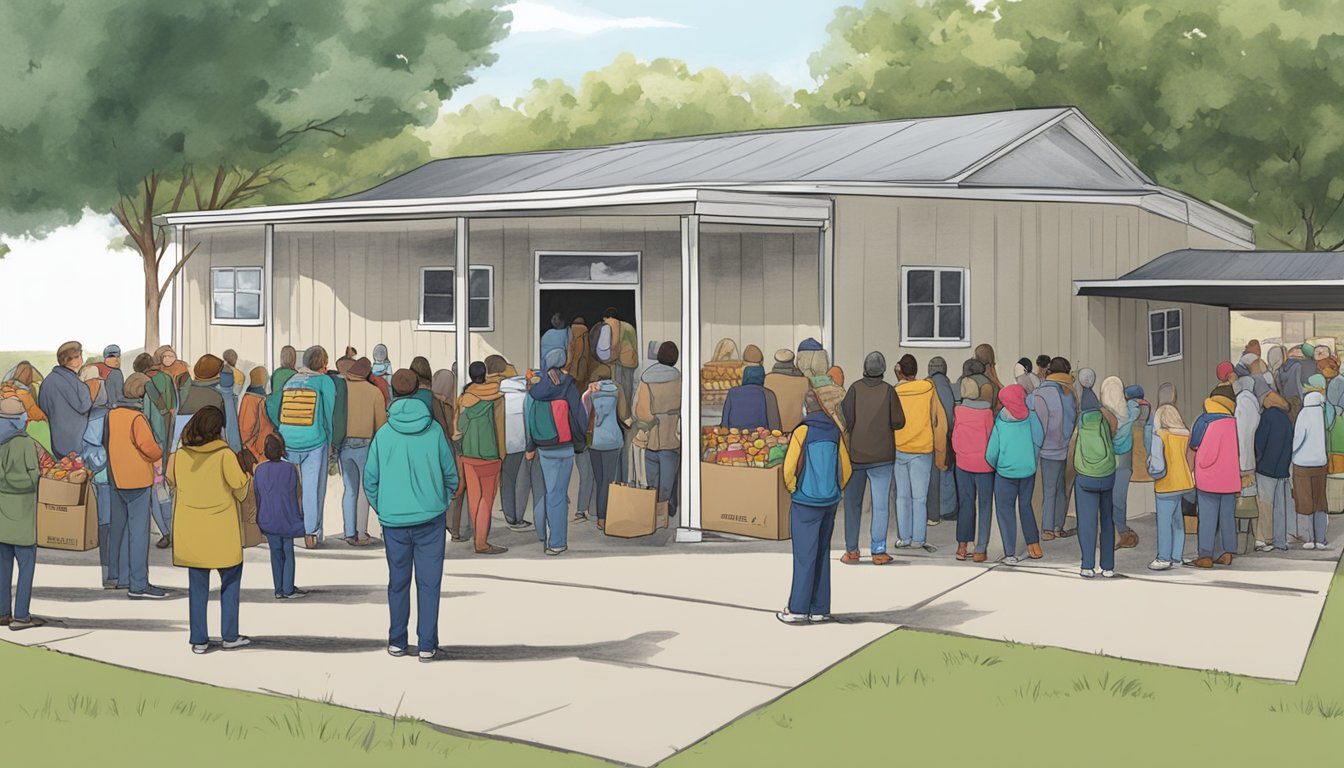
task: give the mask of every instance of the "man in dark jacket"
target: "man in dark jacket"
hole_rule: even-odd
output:
[[[959,508],[959,496],[955,480],[954,454],[950,446],[950,438],[955,424],[954,407],[957,399],[954,394],[952,385],[947,375],[947,364],[943,357],[937,356],[930,359],[928,366],[929,376],[926,378],[934,384],[938,398],[941,403],[948,418],[948,428],[949,444],[946,454],[948,458],[948,467],[944,470],[935,466],[931,474],[927,510],[927,518],[930,525],[937,525],[941,520],[957,520]]]
[[[873,563],[880,566],[894,561],[886,551],[889,522],[889,504],[895,457],[894,432],[904,426],[905,418],[901,403],[894,390],[883,378],[886,367],[884,355],[875,351],[865,357],[863,378],[851,385],[841,404],[841,411],[847,428],[848,448],[853,471],[852,480],[844,490],[846,554],[841,558],[841,563],[856,564],[860,562],[858,542],[865,488],[870,482],[872,489],[871,550]]]
[[[57,458],[79,453],[83,447],[83,439],[93,402],[89,387],[80,380],[78,372],[83,365],[82,344],[72,341],[61,345],[57,352],[58,364],[43,382],[38,397],[38,405],[50,421],[52,450]]]
[[[1291,492],[1291,475],[1294,428],[1289,416],[1289,402],[1277,392],[1269,391],[1262,400],[1263,411],[1255,435],[1255,466],[1258,514],[1255,537],[1263,542],[1256,549],[1263,552],[1288,549],[1289,517],[1293,511]],[[1272,544],[1268,539],[1272,530]]]
[[[720,426],[748,430],[753,430],[763,427],[773,430],[781,430],[779,407],[775,393],[764,387],[765,373],[762,366],[751,365],[744,369],[741,384],[729,390],[723,408]]]
[[[567,550],[568,490],[574,469],[575,455],[583,452],[587,427],[587,415],[573,379],[562,370],[566,357],[564,351],[552,349],[547,356],[546,371],[528,393],[524,407],[527,436],[527,456],[529,460],[539,457],[545,485],[546,515],[536,520],[536,530],[547,555],[558,555]]]

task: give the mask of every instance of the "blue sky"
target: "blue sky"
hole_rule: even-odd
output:
[[[694,69],[710,66],[735,74],[766,73],[793,87],[812,86],[806,58],[826,40],[826,28],[838,6],[850,4],[831,0],[701,0],[625,2],[614,0],[521,0],[511,5],[515,16],[512,34],[497,46],[498,62],[477,74],[477,82],[457,92],[448,106],[452,110],[481,96],[494,95],[507,103],[527,90],[532,80],[560,78],[576,85],[583,73],[609,64],[619,53],[629,52],[644,60],[668,56],[684,60]]]

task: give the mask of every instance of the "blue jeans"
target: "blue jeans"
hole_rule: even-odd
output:
[[[292,538],[277,536],[268,534],[267,538],[270,552],[270,557],[275,594],[285,596],[293,594],[295,590],[295,567],[294,542]]]
[[[1077,533],[1082,557],[1082,570],[1095,570],[1099,547],[1102,570],[1114,570],[1115,534],[1112,497],[1114,486],[1114,475],[1096,478],[1078,475],[1075,480],[1075,494],[1078,525]]]
[[[1213,493],[1197,491],[1197,508],[1199,524],[1198,533],[1198,551],[1201,558],[1213,558],[1217,538],[1219,545],[1218,555],[1237,552],[1235,510],[1237,493]]]
[[[941,470],[936,467],[932,468],[930,486],[930,498],[937,498],[937,504],[929,504],[927,512],[927,519],[931,521],[936,519],[949,520],[959,518],[960,497],[957,470],[956,466],[951,466],[946,470]],[[949,464],[953,461],[949,450]]]
[[[645,451],[646,480],[649,487],[657,488],[657,501],[667,501],[669,506],[669,516],[675,516],[679,505],[678,491],[679,483],[680,451],[676,450],[665,450],[661,451]]]
[[[836,506],[818,507],[792,502],[790,510],[790,524],[793,561],[792,583],[787,611],[796,614],[826,616],[831,612],[829,543],[834,529]]]
[[[438,647],[438,618],[445,556],[446,538],[445,516],[441,514],[424,523],[406,527],[385,527],[383,531],[389,572],[388,597],[390,617],[389,646],[404,649],[408,644],[408,626],[410,615],[410,588],[413,575],[417,594],[418,651],[432,651]]]
[[[538,455],[531,461],[527,463],[526,473],[528,488],[532,497],[534,528],[537,532],[540,540],[545,542],[544,528],[546,509],[545,478],[542,469],[541,459]]]
[[[128,489],[113,488],[111,494],[111,520],[109,534],[115,545],[109,551],[109,574],[118,574],[119,583],[127,584],[132,593],[144,592],[148,587],[149,528],[152,488]],[[128,581],[120,581],[122,573],[127,575]],[[127,543],[124,548],[120,544],[123,540]]]
[[[934,457],[932,453],[922,454],[911,454],[897,451],[894,468],[897,503],[898,538],[920,547],[926,542],[927,519],[927,498]]]
[[[167,500],[160,500],[158,487],[151,492],[152,504],[151,510],[155,523],[158,527],[161,536],[167,537],[171,536],[173,515],[173,502],[172,491],[164,486],[164,493]]]
[[[93,483],[91,486],[96,495],[99,539],[99,557],[103,582],[112,580],[116,578],[110,569],[113,543],[110,533],[111,513],[110,509],[111,501],[111,490],[109,484]]]
[[[994,479],[997,515],[1005,556],[1017,556],[1017,536],[1019,519],[1025,543],[1030,545],[1039,543],[1040,537],[1036,524],[1032,499],[1035,481],[1035,474],[1022,478],[1008,478],[996,475]],[[1014,506],[1016,506],[1017,518],[1014,518]]]
[[[872,514],[870,529],[870,546],[873,555],[886,552],[889,524],[889,510],[890,490],[894,472],[893,464],[854,464],[852,476],[844,491],[844,524],[845,548],[847,552],[857,552],[859,548],[859,536],[862,514],[862,504],[866,485],[871,483]]]
[[[1060,531],[1065,529],[1068,507],[1067,460],[1056,460],[1040,458],[1040,473],[1043,489],[1042,529],[1049,531]]]
[[[539,538],[549,549],[563,549],[567,546],[568,500],[567,494],[573,471],[575,456],[573,447],[569,445],[538,447],[537,454],[544,480],[545,514],[536,517],[536,529]]]
[[[956,484],[959,494],[959,505],[956,536],[958,543],[975,542],[975,553],[986,553],[990,529],[995,477],[994,473],[974,473],[957,467],[956,471]]]
[[[605,520],[608,506],[610,484],[620,480],[621,448],[616,448],[608,450],[591,449],[587,452],[590,457],[595,485],[595,503],[598,520]]]
[[[578,494],[576,502],[576,512],[586,514],[594,508],[596,500],[594,471],[592,465],[591,449],[587,449],[584,453],[575,455],[574,462],[579,477]]]
[[[344,493],[342,499],[342,506],[345,538],[352,538],[362,535],[367,536],[368,527],[369,507],[367,496],[362,489],[364,471],[368,456],[371,439],[359,438],[347,438],[342,445],[339,452],[340,471],[344,482]]]
[[[286,459],[299,466],[302,496],[302,504],[305,530],[308,535],[314,535],[321,539],[323,535],[323,508],[328,475],[329,447],[325,443],[315,448],[305,451],[287,451]]]
[[[1257,473],[1256,477],[1257,487],[1257,502],[1261,509],[1268,508],[1272,523],[1272,531],[1257,531],[1257,538],[1266,539],[1272,534],[1272,543],[1275,548],[1282,550],[1288,549],[1288,530],[1289,516],[1293,514],[1293,508],[1291,496],[1291,478],[1273,478]]]
[[[1183,559],[1183,551],[1185,536],[1184,521],[1182,511],[1182,500],[1186,497],[1187,492],[1155,493],[1156,514],[1157,560],[1179,564]]]
[[[209,639],[207,612],[209,591],[210,568],[189,568],[189,597],[190,643],[194,645],[205,644]],[[226,641],[236,640],[239,635],[239,616],[240,586],[243,564],[218,570],[221,584],[221,638]]]
[[[1318,544],[1327,544],[1327,535],[1328,513],[1323,511],[1317,511],[1309,515],[1301,516],[1305,519],[1310,518],[1312,531],[1311,540]]]
[[[1131,529],[1127,522],[1127,510],[1128,492],[1133,473],[1133,452],[1129,452],[1116,455],[1116,462],[1115,481],[1112,504],[1113,508],[1113,523],[1117,533],[1130,531]]]
[[[36,545],[22,546],[0,543],[0,615],[21,619],[28,619],[36,560]],[[11,612],[11,589],[14,577],[13,568],[16,560],[18,564],[17,590],[13,597],[13,609]]]

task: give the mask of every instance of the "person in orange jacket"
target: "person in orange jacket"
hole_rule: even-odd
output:
[[[162,448],[143,412],[143,403],[148,377],[142,373],[133,373],[125,382],[120,398],[109,413],[107,419],[108,476],[112,486],[110,532],[112,542],[120,542],[124,535],[128,543],[127,552],[130,579],[128,596],[132,599],[159,599],[169,596],[166,591],[149,583],[148,563],[151,497],[154,481],[154,466],[163,456]],[[120,573],[121,547],[115,546],[109,549],[109,574]]]

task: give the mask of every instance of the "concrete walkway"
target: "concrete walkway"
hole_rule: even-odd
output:
[[[97,553],[40,552],[34,613],[59,619],[43,629],[0,633],[1,639],[217,685],[326,700],[363,710],[408,714],[445,726],[532,742],[637,765],[653,764],[807,680],[865,645],[900,627],[914,627],[1110,654],[1131,659],[1290,680],[1299,674],[1339,554],[1336,550],[1241,557],[1232,568],[1149,572],[1153,538],[1150,519],[1133,521],[1142,538],[1139,548],[1120,552],[1120,578],[1084,580],[1077,576],[1077,539],[1046,543],[1046,560],[1015,567],[955,562],[952,524],[930,528],[930,539],[943,548],[937,554],[900,550],[897,563],[884,568],[833,566],[836,624],[803,628],[782,626],[773,617],[786,598],[790,564],[787,542],[720,542],[675,546],[667,532],[635,542],[604,539],[591,523],[571,525],[571,550],[560,558],[543,557],[534,535],[499,529],[493,540],[514,549],[499,557],[474,556],[469,543],[450,544],[440,635],[447,657],[432,666],[386,656],[385,565],[381,548],[352,549],[336,539],[318,551],[300,551],[297,582],[313,592],[305,601],[276,601],[265,547],[247,551],[241,627],[256,643],[244,651],[194,656],[187,645],[185,572],[171,567],[167,553],[153,549],[152,581],[177,591],[177,599],[136,603],[98,587]],[[326,529],[339,532],[339,501],[333,488]]]

